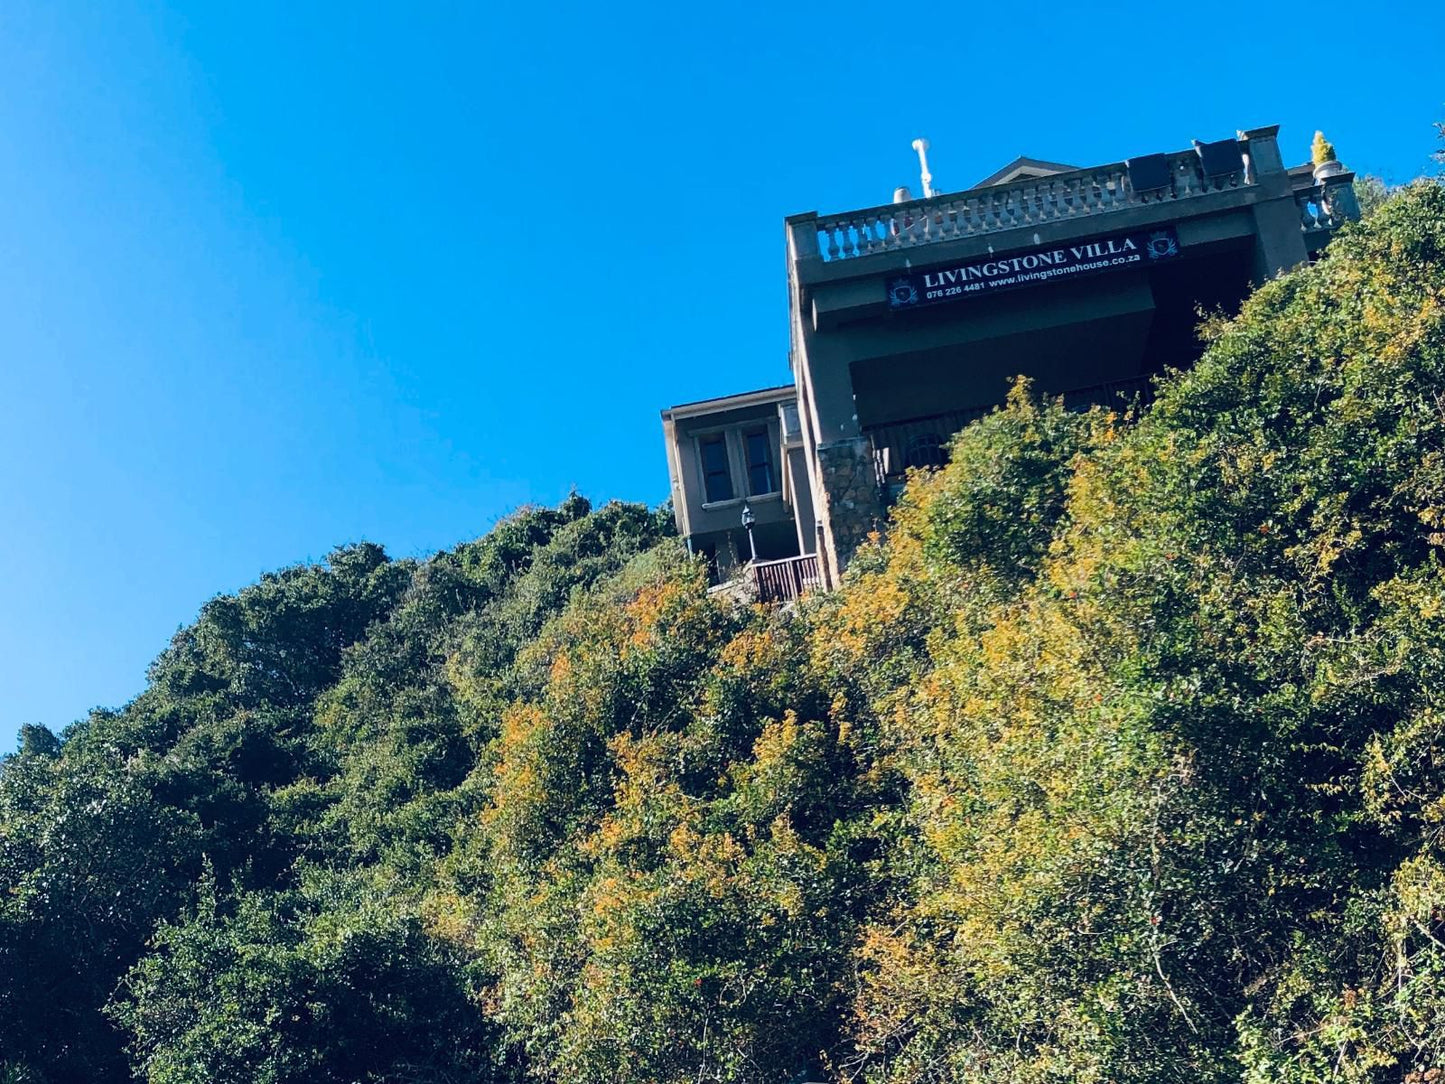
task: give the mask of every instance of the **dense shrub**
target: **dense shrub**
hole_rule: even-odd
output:
[[[1236,318],[1208,321],[1209,350],[1193,370],[1164,378],[1148,410],[1072,414],[1018,386],[1006,405],[956,437],[948,467],[912,478],[885,531],[859,554],[841,589],[792,609],[739,607],[715,595],[656,512],[630,505],[523,510],[480,540],[417,564],[359,545],[212,602],[159,659],[138,699],[55,735],[30,727],[0,778],[0,1080],[302,1081],[865,1082],[1427,1081],[1445,1072],[1445,442],[1445,190],[1422,183],[1391,194],[1320,261],[1261,287]]]

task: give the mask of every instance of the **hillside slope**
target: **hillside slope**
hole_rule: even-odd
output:
[[[630,505],[523,511],[477,542],[417,564],[357,546],[211,602],[155,663],[148,688],[121,711],[93,715],[62,738],[31,728],[0,776],[0,1081],[554,1081],[623,1084],[670,1081],[1415,1081],[1445,1073],[1445,189],[1418,183],[1342,234],[1323,261],[1258,289],[1237,318],[1208,321],[1209,351],[1195,370],[1169,378],[1141,417],[1071,414],[1016,387],[1007,406],[959,434],[947,469],[912,479],[886,535],[860,554],[844,588],[787,612],[720,602],[657,515]]]

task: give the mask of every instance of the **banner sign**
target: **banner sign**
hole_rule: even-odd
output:
[[[1156,263],[1179,256],[1178,238],[1172,227],[1057,244],[1006,255],[985,255],[965,264],[890,277],[887,288],[890,309],[896,310],[973,297],[989,292],[1037,284],[1061,278]]]

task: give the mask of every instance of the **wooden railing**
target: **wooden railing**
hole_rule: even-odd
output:
[[[937,414],[888,425],[869,428],[866,432],[872,444],[875,466],[880,486],[901,482],[909,469],[941,467],[947,462],[948,444],[952,436],[994,408],[990,405]]]
[[[910,468],[934,468],[946,465],[950,439],[968,424],[994,409],[994,404],[932,415],[892,424],[866,428],[866,434],[871,442],[879,485],[891,496],[900,488]],[[1137,397],[1144,402],[1151,401],[1153,392],[1152,384],[1147,375],[1074,389],[1054,394],[1062,398],[1066,410],[1085,410],[1094,405],[1124,407]]]
[[[1146,375],[1112,381],[1056,393],[1062,399],[1065,409],[1073,411],[1085,411],[1094,406],[1099,406],[1120,409],[1137,400],[1144,404],[1152,403],[1154,396],[1154,387],[1152,377]]]
[[[817,555],[804,555],[777,560],[754,562],[748,566],[748,574],[752,580],[758,602],[783,602],[795,600],[819,587],[819,571]]]

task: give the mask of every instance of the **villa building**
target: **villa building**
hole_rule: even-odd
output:
[[[662,414],[672,486],[674,513],[679,531],[694,551],[706,556],[717,578],[727,578],[737,568],[752,561],[774,561],[814,552],[811,472],[804,456],[796,390],[793,384],[673,407]],[[750,510],[751,527],[744,527],[741,516],[744,505]]]
[[[792,382],[787,386],[674,407],[662,413],[678,527],[695,551],[707,554],[722,579],[749,565],[763,596],[788,597],[816,581],[833,582],[870,531],[879,526],[908,469],[941,465],[950,435],[1001,402],[1013,377],[1023,373],[1070,405],[1123,402],[1148,389],[1152,375],[1196,360],[1198,310],[1235,309],[1252,285],[1315,257],[1341,222],[1358,216],[1351,175],[1337,162],[1285,168],[1273,126],[1238,133],[1238,137],[1085,169],[1022,157],[966,191],[934,195],[924,160],[924,196],[842,214],[797,214],[786,219]]]

